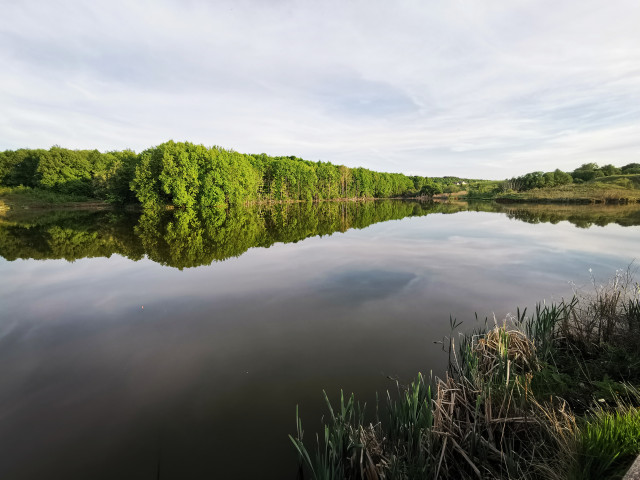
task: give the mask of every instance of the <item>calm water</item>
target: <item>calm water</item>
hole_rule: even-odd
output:
[[[572,294],[572,284],[589,285],[591,275],[601,282],[640,256],[640,207],[502,207],[495,205],[434,205],[404,202],[332,203],[207,213],[178,212],[162,216],[106,212],[64,212],[24,215],[0,226],[0,479],[109,479],[296,478],[296,457],[286,435],[295,431],[295,406],[299,403],[307,440],[312,440],[323,411],[322,388],[335,400],[341,387],[370,402],[393,384],[388,375],[407,382],[419,371],[440,373],[447,358],[435,342],[448,334],[450,314],[471,327],[475,314],[500,318],[519,307]]]

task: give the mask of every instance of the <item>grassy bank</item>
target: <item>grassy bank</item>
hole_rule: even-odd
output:
[[[562,185],[519,191],[505,190],[505,182],[489,181],[477,182],[470,187],[467,198],[472,199],[493,200],[503,203],[550,203],[603,204],[623,204],[640,202],[640,175],[636,174],[628,175],[614,175],[607,177],[601,177],[587,182]]]
[[[408,387],[397,384],[393,392],[386,395],[386,409],[376,406],[374,418],[369,418],[353,396],[341,397],[335,408],[327,398],[328,419],[314,449],[304,439],[301,420],[297,417],[297,432],[290,438],[299,454],[303,472],[308,478],[321,479],[507,478],[530,479],[589,479],[620,478],[640,451],[640,288],[629,271],[620,272],[604,286],[593,283],[591,290],[577,292],[571,300],[547,305],[540,303],[532,313],[521,312],[500,322],[489,322],[472,332],[454,334],[460,325],[452,320],[452,335],[448,340],[449,368],[444,378],[426,378],[420,374]]]
[[[640,190],[612,183],[594,182],[595,183],[572,184],[549,188],[535,189],[523,192],[511,193],[502,193],[495,196],[496,201],[509,202],[572,203],[603,203],[608,204],[631,203],[635,203],[640,201]]]
[[[103,201],[85,196],[59,193],[44,189],[20,186],[16,187],[0,187],[0,212],[4,211],[25,209],[64,208],[94,208],[101,207],[105,208],[110,205]]]

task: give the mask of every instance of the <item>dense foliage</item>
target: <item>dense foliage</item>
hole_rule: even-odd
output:
[[[471,181],[454,177],[426,177],[377,172],[363,168],[352,168],[327,162],[313,162],[293,156],[274,157],[263,154],[243,154],[216,146],[207,147],[186,142],[170,141],[138,153],[128,150],[102,153],[96,150],[70,150],[55,146],[49,149],[21,149],[0,152],[0,186],[11,187],[23,186],[49,192],[86,198],[93,198],[121,204],[140,204],[147,209],[169,205],[180,208],[207,207],[277,201],[313,201],[350,198],[378,198],[430,196],[467,190],[469,197],[488,198],[502,192],[520,192],[549,187],[561,187],[569,184],[609,180],[629,189],[635,185],[633,176],[640,174],[640,163],[631,163],[619,168],[612,165],[599,166],[594,163],[585,163],[570,173],[559,170],[548,172],[535,171],[503,181]]]
[[[14,151],[9,150],[0,152],[0,185],[9,186],[23,186],[43,189],[59,193],[99,198],[112,202],[130,203],[136,199],[129,186],[138,156],[133,152],[128,150],[116,152],[101,153],[96,150],[70,150],[55,146],[48,150],[38,149],[21,149]]]
[[[169,141],[137,154],[128,150],[102,153],[96,150],[70,150],[55,146],[48,150],[36,149],[24,149],[0,152],[0,185],[38,188],[60,193],[101,199],[114,203],[128,204],[139,202],[144,208],[171,205],[182,208],[243,204],[264,201],[316,200],[331,199],[412,196],[428,196],[444,192],[458,191],[461,180],[455,177],[430,178],[392,173],[381,173],[362,168],[351,168],[326,162],[313,162],[294,157],[272,157],[265,154],[249,155],[221,148]]]

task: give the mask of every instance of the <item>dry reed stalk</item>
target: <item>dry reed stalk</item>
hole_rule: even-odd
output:
[[[377,429],[381,426],[369,424],[367,427],[359,426],[357,430],[357,434],[358,442],[364,447],[360,449],[359,462],[360,479],[375,480],[384,480],[384,472],[387,468],[389,464],[389,460],[384,455],[384,445],[383,447],[384,438],[380,440]],[[352,466],[354,472],[359,469]]]
[[[547,468],[545,461],[538,458],[542,452],[546,455],[545,438],[555,435],[556,430],[567,435],[551,442],[569,445],[574,425],[568,420],[571,416],[557,416],[551,429],[544,425],[549,421],[531,393],[532,373],[541,369],[534,344],[525,334],[515,328],[509,327],[505,324],[494,328],[481,337],[477,337],[472,341],[470,352],[478,360],[474,367],[453,377],[448,375],[443,379],[437,379],[436,395],[433,401],[434,421],[433,433],[443,439],[438,458],[436,472],[444,478],[453,478],[460,473],[460,464],[455,462],[455,456],[462,456],[469,469],[468,473],[477,477],[502,478],[505,472],[509,475],[515,475],[514,467],[523,478]],[[531,459],[531,463],[526,463],[528,471],[520,471],[519,459]],[[481,457],[476,457],[474,444],[482,447]],[[565,415],[564,409],[556,415]],[[477,465],[482,465],[482,473]],[[546,415],[555,415],[552,411]]]
[[[488,375],[500,368],[505,361],[510,374],[511,364],[516,369],[516,373],[521,373],[539,370],[534,344],[524,333],[514,328],[509,328],[505,323],[501,326],[496,326],[473,344],[473,353],[478,357],[478,369],[481,374]]]

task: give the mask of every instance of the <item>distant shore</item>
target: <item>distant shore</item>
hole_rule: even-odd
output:
[[[491,200],[501,203],[544,203],[599,204],[627,204],[640,202],[640,174],[630,174],[602,177],[584,182],[535,188],[519,191],[505,189],[505,182],[493,181],[483,181],[471,185],[466,194],[459,197],[471,200]]]
[[[588,184],[575,184],[532,190],[524,192],[490,193],[480,193],[470,190],[432,195],[410,196],[397,196],[390,199],[422,201],[479,201],[494,202],[505,205],[512,204],[599,205],[627,205],[640,203],[640,189],[626,188],[599,183]],[[139,209],[141,205],[115,205],[104,200],[54,192],[44,189],[24,187],[0,187],[0,217],[27,210],[104,210],[118,208]],[[264,200],[249,203],[259,205],[271,205],[287,203],[299,203],[303,200]],[[370,197],[340,198],[328,200],[339,202],[374,201],[383,199]],[[167,209],[176,208],[168,204]]]

